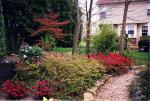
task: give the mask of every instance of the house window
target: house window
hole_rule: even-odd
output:
[[[147,36],[148,32],[148,26],[142,26],[142,36]]]
[[[150,16],[150,9],[147,9],[147,16]]]
[[[117,30],[118,26],[117,24],[113,24],[113,28],[116,28]]]
[[[128,34],[132,34],[133,36],[134,32],[134,26],[132,25],[128,25]]]
[[[101,18],[104,19],[106,18],[106,12],[104,11],[105,12],[101,12],[100,15]]]

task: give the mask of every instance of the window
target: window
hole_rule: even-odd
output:
[[[116,28],[117,30],[118,26],[117,24],[113,24],[113,28]]]
[[[150,16],[150,9],[147,9],[147,16]]]
[[[148,32],[148,26],[142,26],[142,36],[147,36]]]
[[[106,18],[106,14],[107,8],[106,6],[102,6],[102,8],[100,10],[100,17],[101,19],[105,19]]]
[[[150,2],[148,2],[147,5],[147,16],[150,16]]]
[[[102,19],[106,18],[106,12],[105,11],[100,13],[100,16]]]
[[[134,34],[134,26],[132,25],[128,25],[128,34]]]

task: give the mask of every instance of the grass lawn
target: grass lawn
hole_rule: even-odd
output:
[[[54,50],[52,51],[57,52],[68,53],[72,52],[72,48],[67,48],[61,47],[57,47],[52,49]]]
[[[150,62],[150,53],[148,52],[141,52],[134,50],[132,50],[132,51],[128,53],[129,52],[125,52],[125,55],[132,58],[133,60],[134,58],[134,62],[136,65],[140,65],[147,64]]]
[[[133,59],[135,64],[137,65],[141,65],[148,64],[150,61],[150,52],[141,52],[134,50],[129,51],[131,52],[125,52],[125,56],[130,57]],[[61,47],[57,47],[52,50],[55,52],[70,53],[72,52],[72,48],[65,48]],[[79,53],[81,54],[85,54],[85,49],[86,51],[85,46],[85,42],[80,42],[79,47]],[[92,52],[92,47],[91,50]]]

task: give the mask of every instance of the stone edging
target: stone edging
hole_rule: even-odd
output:
[[[82,101],[93,101],[94,100],[94,96],[97,96],[97,92],[108,80],[109,82],[109,79],[113,76],[111,75],[105,74],[107,75],[103,75],[105,76],[100,80],[99,80],[96,82],[94,87],[93,87],[83,94],[84,98],[84,100]]]

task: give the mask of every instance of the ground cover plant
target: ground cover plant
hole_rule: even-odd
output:
[[[140,52],[136,50],[131,50],[129,51],[125,51],[125,56],[133,59],[135,65],[147,65],[149,63],[150,57],[149,58],[150,54],[149,52]]]
[[[5,81],[0,90],[2,90],[0,92],[3,93],[4,93],[9,97],[7,98],[14,99],[20,99],[25,97],[29,94],[27,93],[30,93],[30,90],[27,88],[25,83],[24,82],[20,82],[16,80],[16,81],[13,82],[9,80]]]
[[[22,65],[17,65],[22,67],[17,68],[17,73],[15,77],[17,79],[21,81],[28,81],[29,84],[34,84],[39,80],[48,80],[48,84],[52,87],[53,91],[52,96],[55,98],[65,99],[72,98],[80,98],[84,97],[82,96],[85,91],[91,87],[94,86],[95,82],[103,77],[103,75],[105,72],[105,67],[101,64],[99,63],[95,60],[91,60],[83,56],[76,55],[74,56],[69,55],[65,54],[55,53],[46,53],[44,57],[44,58],[41,59],[40,63],[36,62],[32,62],[31,64],[25,63]]]
[[[137,78],[133,81],[131,86],[130,87],[130,95],[132,99],[132,100],[137,101],[146,101],[150,100],[150,88],[149,90],[150,84],[149,86],[150,78],[149,80],[150,74],[150,69],[148,68],[145,69],[144,67],[144,70],[139,73],[138,72]]]
[[[106,66],[106,70],[109,74],[109,72],[112,73],[113,72],[119,74],[127,72],[131,66],[133,64],[131,59],[124,57],[116,53],[114,53],[110,52],[108,55],[104,55],[104,54],[100,52],[101,53],[95,54],[90,54],[89,58],[90,57],[92,59],[96,59],[101,63],[102,63]]]

